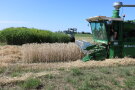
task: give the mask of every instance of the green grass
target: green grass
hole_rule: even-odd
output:
[[[13,77],[18,77],[22,75],[22,72],[12,72],[10,76]]]
[[[1,43],[0,41],[0,46],[8,45],[5,43]]]
[[[44,76],[46,77],[44,78],[51,79],[55,78],[55,76],[51,74],[48,74]]]
[[[73,68],[69,70],[60,70],[59,69],[60,73],[59,75],[52,76],[54,75],[50,75],[42,77],[41,76],[41,81],[43,82],[46,87],[44,87],[44,89],[49,90],[53,90],[62,88],[64,90],[69,90],[73,89],[78,90],[115,90],[113,89],[118,90],[124,89],[129,90],[134,90],[135,88],[134,83],[135,85],[135,66],[122,66],[118,67],[119,66],[115,67],[109,67],[91,68]]]
[[[78,68],[73,68],[72,67],[71,72],[73,76],[78,76],[82,74],[81,70]]]
[[[15,87],[19,87],[27,89],[34,89],[41,85],[42,85],[42,89],[47,90],[83,90],[119,90],[135,90],[135,70],[135,66],[117,66],[113,67],[104,67],[86,68],[88,67],[83,68],[79,68],[63,69],[64,68],[58,69],[59,73],[60,74],[49,74],[42,76],[38,78],[34,78],[32,77],[27,80],[23,82],[20,82],[20,84],[16,83],[14,83],[11,87],[11,85],[6,84],[8,85],[2,87],[7,87],[11,88],[13,86]],[[16,72],[11,74],[14,76],[18,76],[19,75],[16,70]],[[3,73],[3,70],[2,71]],[[40,70],[39,71],[40,73]]]
[[[91,37],[93,35],[89,34],[75,34],[75,37]]]
[[[93,41],[92,34],[75,34],[75,40],[84,40],[91,43],[95,43]]]
[[[41,83],[39,79],[35,78],[30,78],[28,79],[21,84],[21,88],[22,87],[26,89],[34,89],[38,87]]]
[[[5,68],[0,68],[0,74],[3,74],[5,72]]]
[[[130,90],[135,89],[135,77],[128,77],[126,81],[125,79],[125,84],[127,89],[132,89]]]

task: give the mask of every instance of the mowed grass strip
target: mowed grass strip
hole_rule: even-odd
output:
[[[134,79],[135,73],[135,66],[120,66],[115,67],[109,67],[91,68],[92,69],[86,68],[73,68],[67,71],[68,70],[65,70],[61,71],[61,74],[54,76],[52,77],[54,78],[46,77],[42,77],[42,82],[44,82],[44,85],[42,86],[46,86],[45,89],[51,88],[51,90],[59,89],[66,90],[115,90],[124,90],[122,89],[129,90],[134,90],[135,88],[134,83],[135,85],[135,77]]]
[[[75,68],[65,69],[63,67],[62,71],[61,69],[57,69],[57,70],[59,73],[60,74],[56,74],[50,73],[52,74],[46,74],[39,77],[35,77],[31,76],[30,78],[26,79],[26,81],[8,84],[1,86],[4,89],[12,88],[17,89],[24,89],[22,88],[29,89],[36,89],[37,87],[41,88],[45,90],[115,90],[135,90],[135,85],[134,87],[135,81],[135,66],[115,66],[113,67],[104,67],[86,68],[88,67],[81,68],[73,67]]]

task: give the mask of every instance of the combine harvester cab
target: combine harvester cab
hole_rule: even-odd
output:
[[[86,61],[93,59],[91,60],[102,60],[106,58],[116,58],[114,57],[122,58],[126,56],[131,57],[135,57],[135,20],[131,21],[124,21],[124,19],[119,16],[119,9],[122,7],[135,7],[135,5],[123,5],[122,2],[115,2],[113,6],[115,7],[115,10],[113,10],[113,16],[111,17],[101,16],[97,16],[89,18],[87,20],[90,24],[92,32],[93,38],[93,39],[97,44],[89,46],[86,48],[84,49],[87,50],[86,56],[81,60]]]

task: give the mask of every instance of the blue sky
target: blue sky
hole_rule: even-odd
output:
[[[89,17],[101,15],[106,16],[112,16],[112,10],[114,9],[112,5],[115,0],[0,0],[0,30],[10,27],[25,27],[42,29],[47,30],[55,31],[62,30],[60,31],[65,30],[68,28],[77,28],[79,32],[83,31],[90,32],[90,27],[88,27],[88,23],[85,19]],[[126,18],[124,19],[135,19],[135,12],[134,14],[135,8],[121,8],[120,16],[121,15],[126,14]],[[122,4],[135,4],[135,0],[122,0],[120,1],[124,3]]]

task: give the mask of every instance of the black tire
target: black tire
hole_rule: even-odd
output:
[[[70,37],[70,41],[73,42],[75,42],[75,37]]]

